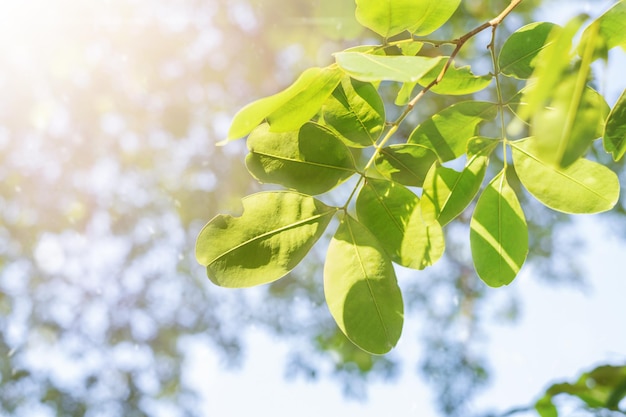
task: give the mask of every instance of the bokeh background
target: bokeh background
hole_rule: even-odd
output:
[[[626,363],[626,342],[620,298],[626,288],[621,267],[626,221],[623,202],[611,213],[590,219],[561,216],[524,197],[531,234],[531,259],[516,283],[503,290],[487,289],[474,274],[468,249],[468,216],[449,228],[446,258],[426,272],[399,271],[408,311],[406,329],[399,349],[384,357],[373,357],[354,348],[336,328],[323,302],[321,266],[326,243],[321,242],[303,264],[279,282],[254,289],[226,290],[211,285],[193,255],[195,237],[202,226],[218,212],[238,213],[240,197],[263,188],[245,171],[245,141],[218,147],[236,110],[253,100],[284,88],[306,67],[330,64],[333,52],[378,39],[355,21],[353,0],[28,0],[0,2],[0,416],[237,416],[246,414],[305,415],[381,412],[403,416],[471,416],[528,405],[551,378],[570,378],[595,363]],[[499,41],[531,19],[562,22],[579,10],[598,15],[610,2],[566,2],[525,0],[499,31]],[[452,39],[499,13],[509,2],[464,0],[450,24],[432,37]],[[623,53],[611,57],[609,69],[597,66],[598,85],[612,104],[625,86]],[[488,37],[479,36],[463,52],[460,62],[474,62],[486,72]],[[432,95],[412,114],[409,125],[451,103],[449,98]],[[592,155],[608,163],[608,158],[597,147]],[[624,178],[622,165],[612,165]]]

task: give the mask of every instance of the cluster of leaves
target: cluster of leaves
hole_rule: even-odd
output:
[[[535,409],[541,417],[558,417],[559,413],[557,408],[553,402],[554,397],[563,394],[578,398],[583,401],[586,406],[594,410],[603,409],[625,413],[624,409],[620,409],[620,403],[626,396],[626,366],[603,365],[581,375],[575,383],[558,383],[553,385],[546,390],[545,394],[535,405]]]
[[[529,193],[546,206],[565,213],[597,213],[611,209],[620,197],[618,177],[602,164],[583,158],[594,140],[602,137],[605,150],[617,160],[626,152],[626,93],[611,110],[602,95],[589,86],[592,62],[607,58],[608,50],[617,46],[626,50],[625,3],[619,0],[608,12],[587,24],[576,45],[574,40],[588,18],[579,16],[563,27],[543,21],[517,29],[497,51],[495,41],[498,26],[521,0],[514,0],[498,16],[455,40],[439,41],[423,38],[447,22],[458,7],[461,0],[357,0],[356,20],[384,38],[381,45],[355,47],[335,54],[335,63],[325,68],[309,68],[286,90],[245,106],[235,117],[226,142],[248,136],[247,170],[261,182],[281,185],[288,190],[260,192],[244,198],[242,216],[219,215],[212,219],[197,236],[196,259],[206,267],[211,282],[224,287],[246,287],[272,282],[286,275],[303,259],[337,216],[340,223],[330,242],[324,268],[324,292],[332,317],[350,340],[367,352],[383,355],[396,345],[403,327],[403,301],[393,264],[420,270],[434,264],[442,256],[445,246],[443,229],[477,199],[471,219],[469,236],[476,274],[488,285],[494,287],[510,284],[521,269],[528,253],[528,232],[523,210],[509,178],[515,174]],[[497,101],[460,101],[421,121],[407,138],[399,137],[398,128],[426,93],[454,96],[472,94],[490,87],[494,89]],[[454,58],[467,41],[485,29],[491,29],[492,73],[476,76],[471,67],[455,67]],[[400,85],[394,103],[404,109],[395,121],[387,121],[385,104],[378,91],[390,85]],[[354,177],[353,186],[342,206],[327,205],[318,197]],[[483,187],[492,152],[502,152],[503,167]],[[526,80],[525,87],[505,98],[501,86],[504,79]],[[454,47],[449,56],[434,56],[426,45]],[[497,137],[480,136],[480,129],[491,122],[500,133]]]

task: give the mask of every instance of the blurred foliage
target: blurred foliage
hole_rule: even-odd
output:
[[[227,291],[210,286],[192,255],[193,240],[211,212],[239,210],[238,196],[260,187],[249,182],[242,163],[243,143],[215,148],[214,143],[225,138],[231,115],[244,104],[287,86],[304,67],[326,64],[331,54],[374,35],[356,25],[352,0],[283,1],[273,0],[121,0],[78,2],[71,0],[31,1],[0,4],[0,312],[0,415],[29,416],[38,413],[78,416],[115,416],[172,415],[201,416],[199,391],[183,377],[190,372],[190,338],[209,346],[226,366],[241,363],[245,329],[254,325],[288,341],[292,350],[285,366],[288,377],[336,378],[348,394],[364,397],[369,380],[397,376],[400,365],[397,356],[370,357],[348,343],[335,327],[325,307],[315,257],[323,256],[321,250],[284,280],[250,292]],[[493,298],[472,272],[466,250],[454,234],[467,233],[467,218],[451,232],[445,265],[427,279],[405,281],[411,314],[419,315],[424,323],[421,338],[427,353],[418,367],[431,384],[443,415],[461,415],[469,398],[488,381],[488,362],[478,348],[485,339],[483,324],[493,319]],[[527,212],[537,275],[570,282],[580,279],[571,263],[563,261],[569,240],[559,238],[567,226],[565,218],[538,206]],[[438,38],[454,37],[492,16],[508,2],[466,0],[456,14],[449,33],[437,33]],[[539,0],[527,0],[505,26],[509,32],[527,22]],[[411,116],[419,119],[449,104],[440,96]],[[515,319],[518,300],[505,300],[495,317]],[[478,43],[463,59],[479,59],[488,51]]]

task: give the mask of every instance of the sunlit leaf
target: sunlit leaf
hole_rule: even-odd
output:
[[[322,69],[319,74],[310,84],[303,86],[304,88],[270,114],[267,118],[273,132],[283,132],[296,130],[318,113],[323,104],[335,89],[339,83],[343,75],[341,70],[334,65]]]
[[[501,49],[499,57],[499,69],[502,74],[520,79],[525,79],[530,78],[534,70],[537,57],[541,50],[549,45],[548,40],[549,35],[556,25],[548,22],[537,22],[524,26],[517,30],[506,40]]]
[[[419,18],[409,29],[410,32],[418,36],[424,36],[433,32],[449,20],[460,4],[460,0],[415,0],[414,3],[416,8],[417,8],[421,11]]]
[[[515,169],[520,180],[526,189],[538,200],[548,207],[558,211],[575,214],[580,213],[596,213],[606,211],[612,208],[618,200],[620,189],[618,178],[610,169],[598,163],[583,159],[578,160],[566,168],[557,168],[540,160],[532,151],[532,143],[528,139],[511,143]]]
[[[411,40],[410,42],[404,42],[399,44],[398,46],[404,56],[413,56],[417,55],[419,51],[423,48],[424,43],[423,42],[415,41]]]
[[[429,90],[435,93],[446,95],[462,95],[474,93],[484,89],[491,83],[493,76],[490,74],[479,76],[473,74],[470,67],[466,66],[458,68],[450,66],[441,81]],[[445,65],[445,61],[441,61],[437,66],[433,68],[418,81],[419,84],[425,87],[437,78]]]
[[[574,55],[572,44],[572,40],[586,19],[586,16],[580,15],[575,17],[568,22],[565,27],[555,25],[549,35],[545,43],[546,46],[541,50],[534,61],[535,67],[532,75],[533,81],[532,85],[525,89],[524,95],[522,101],[527,104],[520,108],[518,114],[523,120],[527,120],[538,110],[545,107],[547,102],[553,94],[555,88],[560,84],[565,70],[569,67],[571,59]]]
[[[209,279],[215,284],[225,287],[248,287],[275,281],[291,271],[304,257],[323,233],[337,209],[326,205],[312,197],[293,192],[259,192],[242,199],[243,213],[239,218],[228,215],[217,215],[201,230],[196,243],[196,259],[202,265],[206,266]]]
[[[407,186],[421,186],[428,171],[437,158],[434,152],[422,145],[410,144],[400,144],[398,145],[393,145],[383,148],[377,156],[375,160],[376,167],[380,174],[389,179]]]
[[[393,36],[407,30],[417,35],[426,35],[433,32],[447,21],[458,7],[460,0],[357,0],[356,18],[362,24],[385,38]]]
[[[372,84],[359,81],[345,76],[332,94],[324,105],[322,114],[324,122],[333,128],[349,146],[358,147],[372,146],[380,136],[384,128],[385,118],[384,104],[378,93]]]
[[[402,185],[389,181],[368,178],[358,196],[356,206],[359,221],[367,227],[378,239],[393,261],[403,266],[416,269],[422,269],[435,263],[442,255],[445,247],[445,243],[442,229],[438,223],[427,225],[423,220],[419,203],[419,198],[411,191]]]
[[[234,140],[245,136],[266,119],[270,121],[273,130],[278,131],[296,130],[318,112],[323,103],[332,92],[341,79],[341,72],[334,66],[324,68],[310,68],[303,72],[293,84],[281,92],[261,99],[249,104],[241,109],[235,116],[228,133],[228,140]]]
[[[421,209],[424,220],[428,223],[437,222],[444,226],[459,215],[467,208],[479,191],[486,172],[488,160],[487,156],[472,156],[461,172],[442,166],[438,163],[433,166],[428,173],[424,182],[421,203]]]
[[[247,143],[250,152],[246,159],[246,164],[251,174],[260,181],[266,183],[276,183],[309,194],[318,194],[328,191],[356,172],[352,155],[344,143],[329,129],[309,121],[298,131],[279,133],[271,132],[268,124],[262,124],[249,135]]]
[[[586,74],[574,74],[565,78],[553,88],[552,96],[547,106],[536,110],[531,119],[530,133],[533,137],[531,141],[535,148],[536,156],[546,162],[559,166],[565,167],[571,164],[585,153],[593,141],[602,135],[605,119],[609,112],[609,108],[604,99],[600,94],[585,85]],[[580,81],[579,77],[583,75],[584,79]]]
[[[467,151],[466,151],[468,158],[475,156],[489,156],[498,145],[502,143],[502,139],[498,138],[492,138],[480,136],[476,136],[467,141]]]
[[[468,140],[476,135],[477,128],[480,123],[495,118],[497,111],[497,105],[489,102],[467,101],[458,103],[444,109],[418,125],[409,138],[408,143],[419,144],[433,150],[442,162],[453,160],[464,154],[466,150]]]
[[[595,49],[594,54],[594,58],[608,58],[608,51],[615,47],[620,47],[626,52],[626,33],[624,21],[626,23],[626,2],[620,1],[615,4],[605,13],[598,18],[587,27],[583,33],[579,49],[585,48],[590,41]]]
[[[608,152],[612,154],[614,160],[617,161],[621,159],[626,151],[626,91],[625,89],[608,116],[605,127],[603,138],[604,149]]]
[[[544,396],[536,403],[535,407],[542,417],[551,417],[558,416],[558,411],[551,400],[556,396],[563,394],[567,394],[578,398],[584,402],[589,408],[604,409],[616,411],[620,411],[619,404],[626,396],[626,366],[622,366],[604,365],[582,374],[575,383],[570,383],[566,382],[554,384],[547,389]]]
[[[416,82],[437,64],[443,57],[403,56],[388,56],[374,55],[357,52],[342,52],[334,54],[337,63],[347,74],[356,79],[367,82],[386,80],[402,82]]]
[[[343,219],[336,233],[330,242],[324,268],[324,292],[329,309],[338,326],[350,340],[365,351],[375,354],[385,354],[395,346],[401,334],[403,323],[403,303],[392,262],[374,235],[364,226],[347,214]]]
[[[479,198],[470,223],[470,240],[473,262],[478,275],[488,286],[497,287],[511,283],[519,272],[526,258],[528,251],[528,231],[524,215],[514,190],[509,186],[504,169],[486,187]]]

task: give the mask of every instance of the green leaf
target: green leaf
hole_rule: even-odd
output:
[[[581,158],[566,168],[560,169],[542,161],[533,152],[531,142],[527,139],[511,143],[513,159],[516,172],[522,184],[534,197],[548,207],[561,212],[575,214],[604,212],[611,209],[618,201],[620,189],[618,178],[611,170],[601,164]]]
[[[414,3],[416,8],[417,8],[421,11],[420,16],[416,23],[408,29],[413,34],[419,36],[424,36],[430,34],[447,22],[459,6],[461,0],[416,0]]]
[[[488,163],[488,158],[484,156],[472,156],[461,172],[442,166],[438,163],[434,164],[428,173],[424,182],[421,203],[421,209],[424,220],[428,223],[437,222],[444,226],[459,215],[467,208],[479,191],[483,181]]]
[[[321,70],[319,75],[308,85],[301,91],[270,114],[267,118],[273,132],[283,132],[296,130],[318,113],[323,104],[335,89],[339,83],[343,75],[341,70],[334,65]]]
[[[421,269],[434,264],[442,256],[445,246],[443,231],[438,223],[428,225],[423,221],[418,197],[407,188],[399,184],[389,181],[368,178],[360,192],[356,204],[356,209],[359,221],[369,229],[378,239],[393,261],[408,268]]]
[[[364,226],[346,214],[329,245],[324,270],[324,292],[329,309],[338,326],[350,340],[362,349],[373,354],[384,354],[391,350],[396,344],[401,334],[403,323],[403,303],[392,262],[374,235]]]
[[[606,59],[608,51],[615,47],[620,47],[626,52],[626,30],[624,30],[624,23],[626,20],[626,2],[620,0],[606,12],[593,22],[590,26],[586,28],[582,36],[581,46],[585,46],[586,42],[591,42],[595,43],[596,52],[595,56],[600,55]]]
[[[557,407],[552,403],[552,397],[548,396],[545,396],[538,400],[534,407],[538,414],[542,417],[557,417],[559,416]]]
[[[281,92],[271,96],[263,98],[247,105],[236,114],[229,130],[227,141],[237,139],[245,136],[266,119],[268,119],[274,131],[283,131],[296,130],[318,112],[323,103],[332,92],[341,79],[341,71],[335,66],[324,68],[311,68],[302,73],[298,79],[290,86]]]
[[[247,143],[250,152],[246,159],[246,165],[251,174],[260,181],[266,183],[276,183],[309,194],[320,194],[333,188],[356,172],[352,155],[344,143],[328,129],[315,123],[308,122],[298,131],[279,133],[273,133],[267,124],[261,125],[249,135]]]
[[[416,35],[426,35],[433,32],[447,21],[458,7],[460,0],[356,0],[357,7],[356,18],[362,25],[387,38],[408,30]]]
[[[401,144],[397,145],[393,145],[383,148],[380,153],[376,156],[375,163],[377,169],[381,175],[388,179],[407,186],[414,186],[421,187],[427,172],[436,160],[436,155],[431,150],[424,146],[413,144]]]
[[[561,82],[563,75],[569,66],[571,60],[574,55],[572,48],[572,40],[583,23],[586,18],[583,14],[572,19],[562,28],[555,24],[546,41],[546,46],[539,53],[534,61],[535,65],[535,69],[533,73],[533,84],[529,85],[525,90],[524,96],[522,100],[526,105],[520,108],[518,115],[522,120],[527,120],[537,111],[546,106],[546,102],[551,98],[556,87]]]
[[[323,233],[337,209],[326,205],[312,197],[293,192],[266,192],[250,195],[242,200],[243,213],[239,218],[228,215],[217,215],[201,230],[196,243],[196,258],[200,264],[206,266],[209,279],[219,286],[235,288],[240,287],[248,287],[275,281],[291,271],[304,257]]]
[[[465,153],[468,140],[476,135],[477,128],[480,123],[495,118],[497,111],[497,105],[489,102],[465,101],[453,105],[444,109],[418,125],[409,138],[408,143],[417,144],[428,147],[434,151],[442,162],[450,161],[459,157]]]
[[[504,168],[487,186],[479,198],[470,223],[470,241],[473,260],[476,271],[480,278],[489,286],[496,287],[507,285],[513,281],[525,261],[528,251],[528,230],[523,212],[515,193],[508,183]]]
[[[371,83],[365,83],[345,76],[323,107],[322,113],[324,122],[337,132],[347,145],[354,147],[363,147],[372,146],[379,138],[384,128],[385,120],[385,114],[384,105],[377,91]]]
[[[416,82],[426,74],[430,70],[439,63],[442,57],[404,56],[386,56],[374,55],[358,52],[342,52],[334,54],[338,66],[353,78],[363,81],[369,82],[385,80],[403,82]]]
[[[410,83],[403,83],[400,89],[394,102],[394,104],[398,106],[402,106],[407,105],[410,101],[412,97],[413,91],[418,84],[417,82],[412,82]]]
[[[491,83],[493,76],[490,74],[478,76],[472,73],[470,66],[466,66],[458,68],[450,66],[441,81],[429,90],[435,93],[445,95],[462,95],[474,93],[484,89]],[[441,60],[437,66],[433,68],[423,77],[417,82],[425,88],[439,76],[446,62]]]
[[[466,151],[468,158],[472,158],[474,156],[489,156],[497,146],[502,143],[502,139],[498,138],[492,138],[480,136],[477,136],[470,139],[467,143],[467,151]]]
[[[546,22],[537,22],[524,26],[513,33],[505,42],[501,49],[499,57],[499,69],[502,74],[520,79],[526,79],[530,78],[534,70],[538,54],[549,45],[548,38],[551,32],[557,25]]]
[[[607,152],[612,154],[614,160],[618,161],[623,157],[626,152],[626,90],[624,90],[617,102],[611,111],[606,121],[603,137],[603,142],[604,148]]]
[[[554,384],[547,389],[544,396],[538,401],[535,407],[540,413],[540,415],[548,417],[558,416],[558,411],[552,402],[553,397],[562,394],[566,394],[577,397],[586,403],[588,407],[599,409],[606,409],[616,411],[620,411],[619,406],[620,401],[626,396],[626,366],[620,366],[604,365],[582,374],[575,383],[570,383],[566,382]]]
[[[576,74],[564,78],[558,85],[554,86],[551,99],[548,105],[537,110],[531,119],[530,133],[533,138],[530,142],[535,146],[536,156],[546,162],[562,167],[566,167],[582,156],[587,150],[592,142],[602,135],[605,119],[609,112],[609,108],[604,99],[600,94],[585,85],[586,74]],[[584,77],[581,81],[580,76]]]

